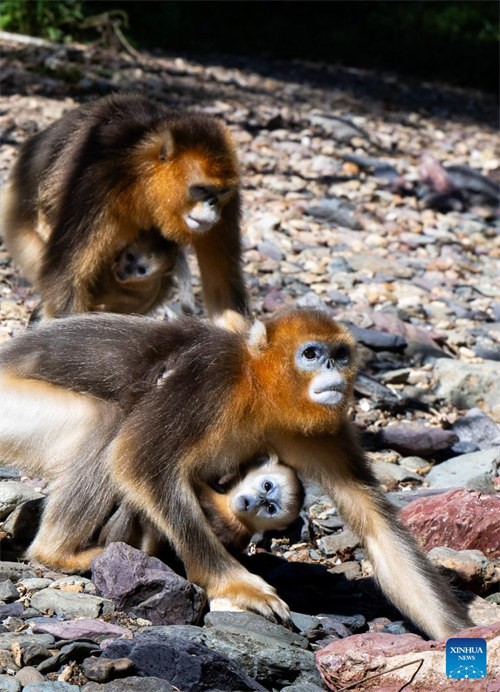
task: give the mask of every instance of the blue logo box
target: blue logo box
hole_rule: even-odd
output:
[[[446,674],[448,678],[459,679],[477,679],[486,677],[487,657],[486,641],[481,638],[452,638],[447,640],[446,647]]]

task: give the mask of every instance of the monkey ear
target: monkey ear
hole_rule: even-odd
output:
[[[162,140],[158,156],[160,161],[164,162],[168,160],[173,156],[175,149],[175,144],[173,136],[171,130],[165,130],[162,134]]]
[[[142,155],[148,159],[157,160],[164,162],[172,158],[175,150],[175,144],[173,136],[170,130],[166,128],[159,132],[155,133],[141,141],[139,144],[138,149]]]
[[[267,330],[265,324],[259,320],[255,320],[249,330],[247,342],[250,351],[256,355],[258,354],[267,346],[268,342]]]

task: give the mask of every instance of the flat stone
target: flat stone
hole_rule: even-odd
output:
[[[79,687],[75,685],[70,684],[66,682],[58,681],[48,681],[44,682],[30,684],[24,688],[23,692],[79,692]]]
[[[206,602],[206,597],[202,589],[178,575],[164,563],[124,543],[111,543],[92,563],[92,579],[101,594],[112,601],[118,609],[149,620],[154,624],[194,624],[199,621]]]
[[[19,617],[23,615],[25,611],[23,604],[19,602],[8,604],[0,604],[0,621],[2,621],[9,617]]]
[[[495,491],[493,480],[497,476],[500,465],[500,448],[495,448],[454,457],[433,467],[426,477],[427,482],[431,488],[440,487],[466,487],[490,493]]]
[[[379,443],[384,446],[399,452],[404,455],[421,456],[425,457],[450,448],[458,439],[457,435],[451,431],[411,424],[393,424],[382,428],[379,433]]]
[[[388,489],[392,489],[400,482],[411,481],[420,482],[424,481],[422,477],[406,468],[398,465],[382,461],[376,461],[371,466],[379,482],[383,484]]]
[[[326,536],[320,539],[319,546],[324,555],[328,557],[335,555],[338,551],[351,550],[360,545],[360,538],[351,529],[347,528],[338,533]]]
[[[404,457],[399,460],[398,464],[410,470],[415,472],[424,468],[428,467],[429,462],[417,456],[407,456],[409,457]]]
[[[19,593],[13,583],[8,579],[6,580],[0,581],[0,601],[8,603],[13,601],[19,598]]]
[[[38,643],[34,643],[25,648],[22,655],[22,659],[23,665],[30,666],[36,666],[52,656],[52,653],[44,646]]]
[[[49,620],[34,623],[33,628],[33,632],[38,633],[47,633],[52,635],[57,639],[69,639],[96,638],[101,636],[112,637],[118,637],[130,633],[126,628],[100,620],[94,619],[79,618],[79,619],[63,621]]]
[[[481,363],[469,363],[462,361],[441,358],[436,360],[434,368],[434,373],[436,377],[436,383],[434,391],[436,396],[460,408],[466,409],[477,408],[491,415],[492,419],[500,423],[500,383],[498,362],[485,360]]]
[[[24,502],[31,500],[43,498],[43,495],[24,483],[16,481],[5,481],[0,483],[0,521],[8,515],[19,505]]]
[[[483,578],[487,576],[489,562],[482,552],[478,550],[466,550],[456,551],[451,548],[440,546],[429,551],[428,556],[429,560],[439,568],[449,578],[456,583],[464,585],[471,590],[475,591],[483,586]]]
[[[0,649],[11,649],[12,644],[15,643],[19,645],[21,649],[25,649],[32,644],[39,644],[46,647],[50,647],[54,642],[54,638],[48,634],[32,634],[27,631],[25,632],[8,632],[0,633]]]
[[[114,604],[108,599],[82,593],[72,593],[50,588],[46,588],[33,594],[31,598],[31,605],[42,613],[52,609],[57,615],[92,617],[98,617],[105,614],[114,612]]]
[[[39,591],[48,587],[53,583],[53,580],[46,578],[39,578],[35,577],[33,578],[27,578],[23,579],[18,582],[20,586],[22,586],[29,592]]]
[[[89,682],[81,688],[81,692],[177,692],[179,688],[173,686],[165,680],[155,677],[141,677],[133,676],[117,680],[104,684],[99,684],[95,682]]]

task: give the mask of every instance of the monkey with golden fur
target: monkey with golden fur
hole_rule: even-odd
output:
[[[240,468],[237,473],[214,482],[200,484],[197,489],[197,498],[216,536],[228,551],[235,554],[243,552],[248,546],[253,535],[269,531],[282,531],[298,518],[304,499],[304,489],[296,473],[289,467],[281,463],[276,455],[269,451],[254,458]],[[99,533],[98,545],[120,541],[128,543],[151,555],[157,555],[166,539],[152,525],[125,503],[122,503]]]
[[[290,612],[273,588],[258,576],[250,574],[226,550],[209,525],[197,496],[197,485],[232,472],[264,447],[271,447],[283,462],[297,471],[302,479],[317,481],[332,498],[343,519],[361,537],[382,590],[405,615],[436,639],[472,625],[463,606],[457,601],[435,568],[426,560],[384,496],[360,448],[347,414],[356,374],[353,339],[349,332],[323,312],[303,309],[286,312],[254,324],[247,334],[229,331],[190,317],[166,324],[145,318],[107,314],[72,317],[43,324],[9,343],[0,352],[4,417],[0,450],[3,459],[53,479],[41,526],[29,553],[43,563],[62,569],[86,569],[99,549],[82,548],[118,503],[125,501],[169,539],[185,565],[188,578],[206,590],[212,609],[255,611],[267,617],[287,621]]]
[[[151,308],[152,292],[147,282],[137,282],[132,306],[122,298],[123,286],[119,282],[114,285],[116,295],[109,295],[110,284],[105,285],[101,296],[99,286],[103,276],[113,265],[116,255],[137,242],[140,236],[143,244],[151,228],[168,241],[182,247],[193,246],[199,263],[205,304],[209,315],[234,328],[242,325],[247,303],[241,268],[240,211],[239,179],[235,152],[229,133],[222,123],[204,114],[176,111],[142,96],[131,94],[115,94],[76,108],[24,143],[7,185],[4,197],[3,232],[7,248],[23,273],[42,295],[43,317],[57,317],[89,311],[95,306],[144,313]],[[165,297],[169,287],[157,277],[153,283],[157,293],[153,303]]]

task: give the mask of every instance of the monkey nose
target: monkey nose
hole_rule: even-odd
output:
[[[252,497],[243,494],[239,495],[235,498],[235,506],[237,511],[244,512],[248,511],[252,509],[254,505],[254,501]]]

